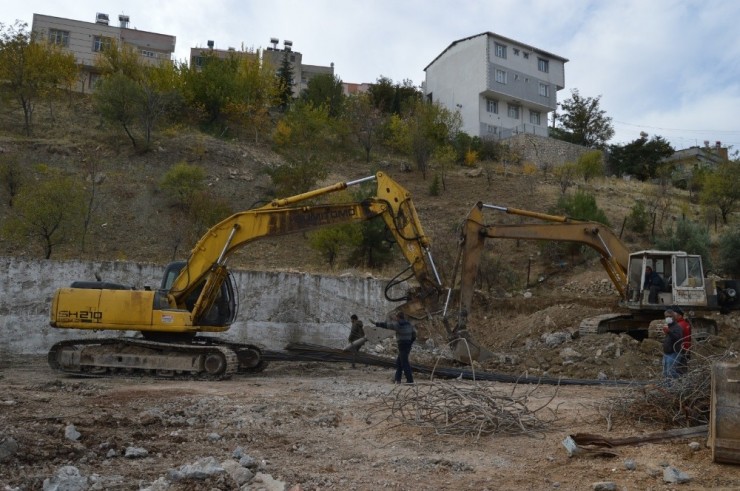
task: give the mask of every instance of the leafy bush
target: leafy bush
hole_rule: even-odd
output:
[[[705,271],[711,270],[712,266],[710,252],[710,239],[708,231],[697,224],[687,220],[680,220],[677,224],[676,228],[671,230],[662,237],[656,238],[655,247],[661,250],[672,250],[684,251],[690,254],[696,254],[701,255]]]
[[[602,177],[604,174],[604,170],[603,153],[599,150],[595,150],[584,153],[580,156],[576,164],[579,173],[583,178],[585,183],[591,178]]]
[[[160,183],[162,189],[170,199],[174,205],[188,211],[193,203],[194,196],[203,189],[204,185],[205,173],[203,169],[197,166],[181,162],[171,167],[164,175]]]
[[[740,251],[740,226],[736,226],[735,228],[726,232],[720,237],[718,254],[719,258],[719,264],[722,270],[725,275],[734,278],[740,278],[740,254],[737,252]]]
[[[643,202],[638,200],[632,207],[628,216],[627,219],[626,227],[630,230],[637,233],[645,233],[650,222],[650,215]]]
[[[597,207],[595,196],[585,191],[580,190],[572,195],[562,195],[558,200],[556,207],[557,211],[574,219],[589,221],[595,221],[603,224],[609,226],[609,222],[604,211]]]
[[[333,270],[342,249],[356,246],[362,241],[361,227],[356,224],[348,224],[315,231],[308,234],[309,244],[312,249],[317,250]]]
[[[430,196],[439,196],[441,191],[441,184],[439,174],[435,174],[431,184],[430,183],[429,192]]]

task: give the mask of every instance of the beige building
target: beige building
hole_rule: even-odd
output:
[[[83,92],[92,90],[99,76],[95,66],[96,57],[103,51],[111,46],[114,40],[120,45],[130,46],[137,50],[142,58],[151,63],[171,62],[175,50],[176,36],[145,31],[129,27],[129,16],[118,15],[118,25],[110,25],[108,14],[96,13],[95,23],[38,14],[33,14],[32,32],[39,39],[45,39],[72,52],[81,70],[77,90]]]
[[[207,40],[207,48],[190,48],[190,66],[201,68],[207,55],[214,56],[220,59],[226,59],[230,56],[236,56],[240,58],[250,58],[255,60],[259,60],[259,51],[251,51],[237,50],[231,46],[227,50],[215,48],[215,42],[212,40]]]
[[[321,74],[325,74],[334,75],[334,65],[332,62],[330,66],[304,65],[302,62],[302,54],[292,50],[292,41],[288,40],[284,40],[282,49],[278,48],[279,40],[276,38],[271,38],[272,47],[267,47],[262,53],[263,62],[269,62],[277,72],[280,68],[286,55],[292,67],[294,80],[293,91],[293,97],[299,96],[302,91],[308,87],[308,82],[314,77]]]

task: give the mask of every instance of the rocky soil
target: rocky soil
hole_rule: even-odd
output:
[[[294,362],[272,363],[264,373],[214,383],[137,379],[123,380],[74,378],[53,373],[40,357],[7,356],[0,367],[0,489],[9,490],[238,490],[353,490],[688,489],[739,489],[740,467],[714,463],[705,436],[615,448],[616,456],[569,455],[562,440],[575,433],[601,434],[609,438],[642,435],[667,429],[639,420],[608,422],[603,409],[607,401],[618,399],[634,388],[605,386],[527,386],[487,382],[443,381],[418,375],[416,386],[394,386],[390,369],[359,364],[357,370],[344,363]],[[573,339],[569,334],[578,316],[595,310],[572,301],[555,304],[535,292],[530,298],[509,298],[502,318],[487,324],[499,342],[490,346],[500,357],[478,370],[580,378],[605,378],[659,382],[659,340],[649,339],[640,344],[626,336],[611,335]],[[439,386],[490,391],[525,400],[528,408],[546,408],[539,429],[526,432],[458,435],[442,433],[438,425],[412,424],[425,419],[391,410],[393,404]],[[738,315],[721,324],[721,335],[710,338],[697,349],[704,354],[737,350]],[[415,346],[411,360],[418,364],[434,364],[445,351],[432,336]],[[377,355],[394,357],[392,341],[363,348]]]

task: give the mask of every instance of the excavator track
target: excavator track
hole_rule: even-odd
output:
[[[103,377],[149,377],[175,379],[220,380],[229,378],[238,371],[240,364],[238,353],[231,347],[211,344],[181,343],[167,343],[130,338],[105,338],[99,339],[62,341],[53,345],[48,354],[48,362],[51,368],[61,372],[80,376]]]

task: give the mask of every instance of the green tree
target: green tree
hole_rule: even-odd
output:
[[[377,268],[389,263],[393,257],[393,253],[392,244],[389,240],[387,227],[381,219],[373,219],[359,224],[362,239],[350,253],[349,260],[351,265],[372,268]]]
[[[711,270],[712,266],[710,250],[710,239],[708,231],[697,224],[687,220],[679,220],[676,225],[675,229],[669,230],[664,236],[656,238],[655,247],[660,250],[665,250],[684,251],[690,254],[696,254],[701,255],[705,270]]]
[[[85,205],[80,184],[70,177],[52,172],[44,172],[40,180],[32,186],[24,186],[17,195],[13,212],[3,228],[4,234],[13,241],[21,243],[37,243],[42,248],[44,257],[48,260],[57,246],[67,243],[79,235]]]
[[[409,105],[402,119],[391,117],[391,123],[393,128],[392,137],[395,146],[412,158],[425,180],[428,165],[435,151],[444,146],[451,145],[462,124],[459,112],[452,112],[437,103],[427,103],[421,100],[417,100]]]
[[[278,100],[279,106],[284,112],[288,108],[293,98],[294,74],[293,67],[289,58],[290,54],[290,51],[285,51],[281,64],[277,72],[278,94]]]
[[[369,164],[372,150],[379,141],[383,128],[387,121],[387,117],[382,114],[380,110],[373,105],[369,95],[365,93],[362,93],[357,95],[348,97],[345,104],[345,109],[343,113],[343,119],[347,125],[348,131],[352,138],[361,146],[365,153],[366,161]]]
[[[202,168],[184,162],[180,162],[172,166],[165,174],[160,182],[160,187],[173,204],[183,210],[190,210],[193,205],[195,196],[203,190],[204,186],[205,173]]]
[[[740,254],[737,253],[740,251],[740,226],[735,226],[734,229],[728,230],[720,236],[718,252],[719,264],[725,276],[735,278],[740,278]]]
[[[19,193],[22,186],[27,179],[26,172],[17,157],[3,154],[0,154],[0,183],[2,183],[2,189],[6,196],[8,206],[12,208],[14,203],[15,198]]]
[[[740,160],[721,162],[714,171],[707,172],[703,180],[703,188],[700,194],[700,201],[707,206],[715,207],[720,213],[724,224],[728,224],[728,219],[731,214],[736,211],[740,203]]]
[[[577,220],[594,221],[609,226],[609,222],[604,211],[598,207],[595,196],[582,190],[578,190],[573,195],[562,195],[558,200],[556,207],[557,211],[567,216]]]
[[[381,76],[377,80],[375,84],[371,85],[368,92],[374,106],[385,114],[394,114],[399,115],[406,111],[409,106],[423,99],[423,93],[414,86],[412,81],[407,79],[400,83],[395,83],[388,77]]]
[[[566,193],[569,188],[575,185],[575,179],[578,174],[578,167],[576,163],[571,162],[567,162],[554,168],[553,174],[557,181],[562,195]]]
[[[585,183],[591,179],[604,176],[603,152],[599,150],[594,150],[585,153],[580,156],[576,164],[578,168],[579,173],[583,178]]]
[[[237,125],[254,135],[254,141],[258,144],[260,136],[268,132],[272,125],[269,110],[277,104],[278,96],[278,87],[276,83],[275,70],[267,63],[260,63],[258,56],[240,56],[236,70],[234,84],[234,93],[228,97],[223,111],[226,121]]]
[[[631,208],[626,223],[627,228],[632,231],[638,233],[645,233],[650,223],[650,214],[645,206],[644,202],[642,200],[638,200]]]
[[[361,229],[358,224],[346,224],[314,231],[308,234],[308,238],[310,247],[318,251],[327,262],[332,270],[333,269],[340,254],[343,249],[355,247],[362,241]]]
[[[606,116],[606,112],[600,108],[600,96],[594,98],[581,96],[576,88],[571,91],[571,98],[564,101],[560,104],[562,112],[558,116],[558,131],[553,132],[551,136],[591,148],[603,148],[614,135],[614,130],[611,123],[612,119]]]
[[[0,23],[0,82],[0,94],[15,100],[23,110],[24,118],[24,129],[27,135],[31,135],[33,123],[33,115],[36,103],[63,85],[70,86],[76,76],[77,70],[74,55],[70,52],[65,52],[60,46],[36,39],[27,29],[27,24],[18,21],[11,27]]]
[[[673,154],[674,150],[666,140],[659,136],[648,139],[645,133],[639,138],[626,145],[610,145],[609,150],[608,164],[611,171],[618,175],[631,175],[641,180],[655,179],[659,174],[662,160]]]
[[[96,60],[96,64],[103,74],[94,94],[94,99],[99,110],[105,119],[121,126],[132,143],[133,147],[148,150],[151,144],[152,134],[156,124],[178,105],[181,98],[178,73],[174,67],[167,63],[159,65],[151,65],[143,61],[139,55],[132,47],[112,42]]]
[[[308,81],[307,88],[302,91],[301,98],[303,101],[317,107],[322,105],[327,107],[329,117],[336,118],[341,114],[344,96],[342,81],[338,76],[330,74],[319,74]]]

